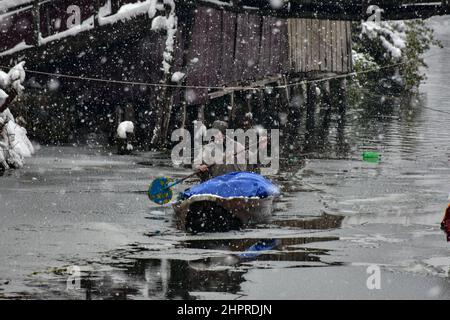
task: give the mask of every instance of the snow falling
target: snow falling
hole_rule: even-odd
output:
[[[449,170],[450,63],[450,9],[440,2],[414,1],[414,11],[409,4],[364,7],[364,2],[305,2],[281,0],[251,1],[207,0],[200,1],[156,0],[43,1],[23,0],[1,0],[0,5],[0,252],[0,299],[222,299],[226,300],[327,299],[450,299],[448,244],[450,240]],[[256,159],[256,164],[227,163],[227,151],[233,158]],[[266,157],[275,156],[280,169],[270,172]],[[183,161],[173,161],[176,152],[184,154]],[[195,312],[186,305],[180,313]],[[231,134],[239,131],[244,139]]]

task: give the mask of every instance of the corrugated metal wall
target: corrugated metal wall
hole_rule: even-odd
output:
[[[351,22],[309,19],[288,19],[289,51],[289,63],[291,72],[298,73],[316,71],[342,73],[352,72],[351,45]]]

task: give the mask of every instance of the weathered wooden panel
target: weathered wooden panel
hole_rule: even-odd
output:
[[[20,43],[23,42],[30,45],[33,43],[34,36],[33,21],[33,15],[32,6],[27,8],[10,14],[5,14],[0,17],[0,52],[2,52],[11,49]]]
[[[221,54],[222,61],[220,66],[221,70],[221,84],[225,84],[234,77],[234,68],[232,67],[234,63],[235,44],[236,18],[236,14],[232,12],[226,11],[222,11],[222,30],[221,34],[222,38],[222,56]]]
[[[325,60],[326,52],[326,24],[325,26],[326,21],[320,20],[319,23],[319,29],[320,27],[319,36],[319,47],[320,53],[319,70],[321,71],[325,71],[326,69],[326,58]]]
[[[342,40],[341,27],[341,23],[340,21],[336,21],[336,36],[335,41],[336,49],[335,51],[337,64],[336,62],[336,72],[340,72],[339,73],[343,72],[342,65]]]
[[[189,71],[186,83],[189,86],[208,85],[208,79],[204,78],[208,67],[207,53],[208,53],[207,32],[209,24],[207,10],[207,8],[198,8],[195,14],[194,23],[191,35],[191,46],[188,50],[188,61],[196,61]],[[201,89],[196,90],[191,90],[186,93],[186,99],[188,103],[192,103],[199,104],[207,100],[207,90]]]
[[[347,23],[349,24],[346,24],[347,43],[347,50],[349,54],[348,63],[348,69],[349,71],[353,71],[353,60],[352,41],[352,34],[351,23]]]
[[[189,51],[189,61],[197,57],[198,61],[193,69],[188,73],[189,84],[215,86],[228,84],[234,82],[258,79],[268,75],[275,75],[281,73],[287,73],[289,65],[288,60],[288,44],[287,25],[286,21],[271,17],[247,14],[239,14],[207,8],[198,8],[196,12],[192,34],[192,45]]]
[[[330,70],[333,62],[333,56],[332,51],[333,47],[332,42],[333,37],[332,30],[332,25],[330,20],[326,20],[326,26],[325,35],[326,41],[327,53],[326,64],[324,70]]]
[[[268,51],[270,55],[268,60],[270,61],[268,65],[262,65],[261,67],[266,69],[265,75],[274,75],[288,72],[288,41],[287,28],[286,21],[273,17],[264,17],[263,27],[265,30],[266,40],[269,39],[269,41],[263,42],[262,45],[264,47],[269,46],[268,50],[265,50],[266,54]]]
[[[248,41],[248,16],[245,14],[237,14],[237,20],[236,35],[235,44],[236,42],[234,65],[234,73],[233,82],[243,78],[245,71],[246,58],[248,58],[249,54],[248,47],[246,41]]]
[[[222,15],[220,11],[214,10],[208,10],[207,12],[209,19],[209,28],[210,32],[207,33],[208,46],[209,50],[206,50],[208,59],[208,63],[206,77],[211,85],[217,86],[222,84],[221,67],[221,61],[220,57],[222,56],[221,35],[221,19]],[[212,70],[216,70],[215,72],[211,72]]]
[[[259,55],[261,43],[261,16],[257,15],[249,15],[248,28],[248,41],[247,45],[249,49],[248,55],[246,63],[246,70],[245,74],[248,74],[251,78],[255,79],[259,77],[259,70],[264,67],[259,65]]]
[[[338,35],[337,32],[337,22],[335,21],[331,21],[330,31],[331,35],[331,40],[330,42],[331,46],[330,51],[331,49],[332,59],[332,63],[329,67],[332,71],[337,71],[338,66],[337,55],[337,51],[336,44]]]
[[[301,31],[300,36],[298,40],[301,44],[302,48],[301,54],[303,55],[299,58],[302,60],[302,67],[301,72],[306,72],[308,67],[309,52],[308,51],[309,46],[308,43],[308,36],[307,38],[308,32],[308,27],[307,20],[302,20],[301,23]]]
[[[280,68],[279,73],[288,73],[290,68],[289,63],[288,57],[289,43],[289,39],[287,29],[287,21],[288,20],[284,19],[283,20],[279,20],[279,23],[278,28],[279,26],[280,45],[279,66]]]
[[[288,19],[287,23],[289,24],[287,35],[289,39],[289,69],[293,72],[298,73],[315,71],[343,73],[352,71],[351,58],[351,26],[350,22],[342,21],[335,21],[312,19]]]
[[[263,17],[263,22],[261,44],[260,57],[259,61],[261,66],[268,66],[264,69],[266,70],[261,70],[262,73],[267,73],[271,72],[269,71],[271,63],[271,40],[272,34],[271,29],[272,29],[271,25],[271,21],[270,17]]]
[[[348,70],[349,65],[348,64],[349,58],[351,57],[351,53],[349,52],[348,51],[347,38],[348,40],[347,34],[347,30],[345,24],[346,23],[341,23],[341,27],[342,43],[343,43],[342,48],[343,66],[343,70]]]
[[[187,60],[198,59],[194,67],[188,71],[186,84],[190,86],[208,86],[212,87],[223,86],[239,83],[247,83],[254,80],[260,80],[266,77],[289,73],[289,40],[287,20],[274,17],[245,13],[236,13],[204,7],[198,7],[195,12],[193,29],[190,34],[192,38],[190,48],[187,48]],[[207,94],[207,89],[196,90],[191,90],[196,104],[204,100]],[[179,26],[182,30],[182,21]]]

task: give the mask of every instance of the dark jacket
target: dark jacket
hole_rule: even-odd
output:
[[[206,172],[202,172],[198,173],[198,175],[202,181],[206,181],[212,178],[226,174],[226,173],[244,171],[249,171],[248,158],[248,154],[243,145],[235,141],[234,142],[235,146],[234,148],[240,155],[234,154],[234,163],[230,164],[226,164],[226,156],[233,157],[233,151],[226,151],[224,146],[224,156],[221,163],[214,163],[214,157],[210,156],[212,155],[214,156],[214,151],[216,146],[216,142],[211,142],[203,147],[203,151],[200,158],[195,159],[193,167],[194,170],[198,170],[199,164],[205,164],[209,165],[209,170]],[[238,163],[237,159],[241,154],[245,159],[245,164]]]

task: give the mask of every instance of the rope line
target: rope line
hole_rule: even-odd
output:
[[[331,80],[345,78],[356,76],[360,74],[366,74],[382,70],[412,63],[412,61],[407,61],[409,62],[405,62],[393,64],[386,66],[376,68],[362,71],[358,72],[353,72],[345,74],[313,80],[306,80],[295,83],[292,83],[284,85],[275,86],[274,88],[285,88],[287,87],[301,85],[301,84],[316,83],[325,82]]]
[[[433,108],[425,106],[421,106],[422,108],[431,110],[437,112],[450,115],[450,112],[446,111]]]
[[[408,62],[403,62],[375,68],[358,72],[354,72],[313,80],[306,80],[282,85],[272,86],[260,86],[256,87],[248,86],[234,86],[230,87],[224,86],[193,86],[172,84],[154,83],[140,82],[120,80],[107,79],[87,77],[56,73],[52,73],[28,69],[24,70],[29,73],[49,76],[54,77],[73,79],[104,83],[108,83],[128,85],[133,85],[157,87],[183,88],[186,89],[201,89],[232,90],[234,91],[239,90],[245,91],[262,90],[266,88],[286,88],[311,83],[319,83],[337,79],[342,79],[350,77],[354,77],[358,75],[371,73],[412,63],[412,61],[406,61]],[[450,112],[429,107],[423,106],[425,108],[437,112],[450,115]],[[0,65],[0,69],[4,69],[9,70],[11,67],[4,66]]]
[[[287,88],[304,84],[325,82],[331,80],[347,78],[356,76],[360,74],[366,74],[411,63],[411,61],[404,62],[357,72],[353,72],[314,80],[306,80],[282,85],[272,86],[262,85],[264,86],[209,86],[187,85],[170,84],[160,83],[153,83],[130,81],[98,78],[78,76],[58,73],[53,73],[40,71],[29,69],[24,69],[28,73],[42,75],[58,78],[63,78],[81,80],[93,82],[107,83],[127,85],[131,85],[155,87],[161,87],[189,89],[226,90],[239,91],[237,90],[245,91],[262,90],[266,88]],[[11,67],[4,66],[0,65],[1,69],[9,70]]]

